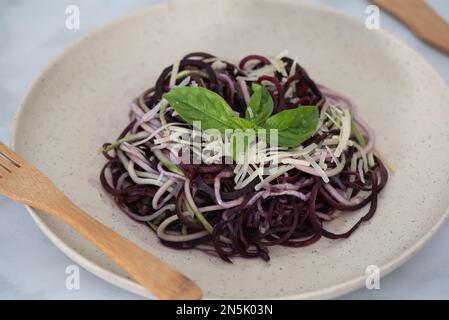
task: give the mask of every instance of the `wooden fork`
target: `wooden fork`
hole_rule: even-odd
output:
[[[203,296],[201,289],[189,279],[165,263],[91,217],[78,207],[70,200],[41,172],[6,146],[0,142],[0,193],[16,201],[46,212],[62,220],[94,244],[107,255],[120,267],[128,273],[131,278],[138,282],[160,299],[199,299]]]

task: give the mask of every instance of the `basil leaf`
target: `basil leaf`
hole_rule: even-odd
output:
[[[253,122],[258,125],[263,123],[267,119],[269,118],[273,111],[273,106],[274,104],[271,95],[267,89],[263,86],[253,82],[252,87],[253,93],[250,99],[249,104],[245,113],[245,119]]]
[[[319,117],[318,107],[314,106],[301,106],[294,109],[285,110],[274,115],[268,119],[266,121],[263,127],[267,129],[278,129],[278,145],[282,147],[296,147],[314,135],[318,125]]]
[[[201,130],[216,129],[223,133],[227,129],[246,129],[254,127],[252,123],[238,116],[221,96],[214,92],[202,87],[179,87],[171,90],[163,96],[176,111],[187,123],[191,124],[195,121],[201,122]]]

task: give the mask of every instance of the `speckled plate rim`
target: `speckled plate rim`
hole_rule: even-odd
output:
[[[53,244],[72,260],[88,271],[102,279],[118,287],[142,297],[155,298],[150,292],[136,282],[108,270],[93,262],[72,248],[54,233],[50,227],[40,218],[38,212],[31,207],[25,206],[31,216],[40,229],[50,240]],[[39,82],[55,63],[61,60],[70,52],[80,47],[87,38],[102,31],[149,12],[160,10],[166,7],[167,3],[160,3],[124,16],[85,34],[79,39],[66,47],[51,61],[47,65],[34,80],[20,104],[13,122],[10,147],[17,149],[18,125],[23,114],[29,98]],[[445,222],[449,215],[448,207],[431,229],[400,255],[379,267],[381,276],[385,276],[402,265],[415,255],[435,234]],[[278,299],[327,299],[340,296],[362,287],[365,282],[365,276],[360,276],[330,287],[305,293],[281,297]],[[362,27],[362,23],[356,19],[348,15],[321,5],[310,4],[291,0],[277,0],[278,4],[286,4],[306,7],[310,9],[324,12],[335,15],[342,19],[348,20],[354,24]],[[415,58],[428,67],[429,71],[434,73],[435,78],[447,85],[440,75],[428,62],[423,56],[400,40],[381,29],[377,31],[384,37],[400,46],[404,49],[414,53]],[[170,3],[172,5],[182,0],[177,0]],[[188,0],[194,2],[205,0]]]

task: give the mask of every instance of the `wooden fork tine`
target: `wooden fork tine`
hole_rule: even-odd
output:
[[[20,167],[22,161],[18,155],[13,152],[4,144],[0,141],[0,164],[8,165],[4,162],[8,162],[17,167]]]
[[[0,174],[4,176],[6,174],[11,173],[15,166],[8,158],[1,153],[1,150],[0,153]]]
[[[12,172],[10,167],[2,163],[2,160],[3,162],[1,155],[0,157],[0,175],[7,173],[11,173]]]

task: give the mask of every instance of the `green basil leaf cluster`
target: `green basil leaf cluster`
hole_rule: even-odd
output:
[[[269,118],[273,111],[273,106],[274,104],[271,96],[267,89],[263,86],[253,82],[252,87],[253,93],[250,99],[249,104],[246,110],[245,119],[251,121],[257,125],[261,125]]]
[[[269,132],[271,128],[278,131],[278,145],[282,147],[294,147],[299,145],[314,135],[318,125],[319,115],[317,106],[301,106],[294,109],[285,110],[272,116],[273,108],[274,104],[271,95],[265,87],[261,85],[253,83],[252,88],[253,92],[244,119],[238,116],[221,96],[214,92],[202,87],[184,87],[174,88],[163,96],[176,111],[187,123],[191,124],[195,121],[201,121],[201,127],[203,130],[216,129],[223,133],[226,129],[241,130],[264,128]]]

